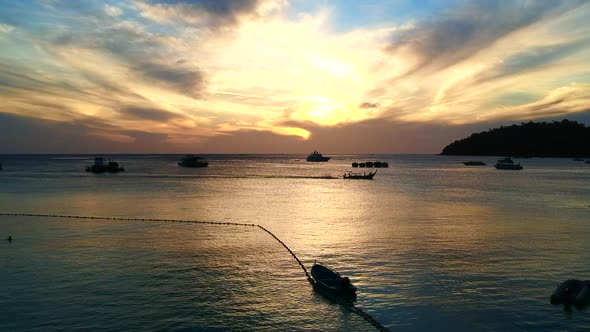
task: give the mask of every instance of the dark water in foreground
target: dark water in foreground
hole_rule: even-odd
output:
[[[175,166],[178,156],[148,156],[117,156],[127,171],[121,174],[92,175],[81,170],[92,161],[87,157],[63,156],[0,156],[5,171],[0,171],[0,212],[47,213],[254,223],[264,225],[282,239],[308,267],[317,259],[348,276],[359,289],[357,304],[393,331],[573,331],[590,330],[590,310],[577,311],[549,305],[549,297],[557,282],[570,278],[590,279],[590,165],[566,159],[522,159],[523,171],[498,171],[489,166],[498,158],[483,158],[488,167],[464,167],[460,162],[470,158],[399,155],[374,156],[336,156],[327,163],[306,163],[303,156],[210,156],[210,168],[186,169]],[[257,228],[149,222],[79,220],[14,217],[0,217],[0,237],[14,236],[14,243],[0,242],[0,331],[82,329],[103,330],[292,331],[372,331],[373,326],[312,291],[300,267],[274,239]],[[353,160],[388,160],[390,168],[379,170],[373,181],[337,180]]]

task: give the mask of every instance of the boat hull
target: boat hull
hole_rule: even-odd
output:
[[[329,161],[331,157],[308,157],[306,160],[309,162],[325,162]]]
[[[178,162],[178,165],[182,167],[193,168],[197,168],[208,167],[208,163],[207,162],[191,163]]]
[[[311,269],[311,275],[314,281],[314,288],[319,291],[327,293],[334,296],[345,297],[355,297],[357,288],[351,284],[347,278],[342,278],[339,274],[324,266],[319,264],[314,264]]]
[[[524,168],[519,164],[509,164],[505,165],[499,164],[494,165],[495,168],[501,170],[521,170]]]
[[[360,180],[372,180],[375,174],[376,174],[376,170],[375,172],[371,172],[367,174],[351,173],[345,174],[343,175],[343,179]]]

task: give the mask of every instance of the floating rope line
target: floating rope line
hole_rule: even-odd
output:
[[[119,221],[133,221],[156,222],[186,223],[197,224],[222,225],[240,226],[257,227],[270,235],[282,245],[293,257],[298,263],[303,270],[309,283],[315,288],[315,282],[308,272],[306,268],[291,249],[286,244],[270,231],[264,227],[258,224],[248,223],[224,222],[204,221],[191,220],[173,219],[145,218],[112,217],[96,216],[65,215],[51,214],[8,213],[0,213],[0,216],[31,217],[54,218],[79,219],[104,220]],[[384,332],[391,331],[384,326],[370,315],[361,309],[350,303],[338,301],[342,305],[350,311],[358,315],[373,326],[378,330]]]

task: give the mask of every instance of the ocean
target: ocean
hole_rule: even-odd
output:
[[[308,163],[303,155],[206,155],[210,167],[195,169],[177,167],[181,155],[118,155],[109,157],[121,163],[126,172],[114,174],[85,173],[93,155],[0,155],[0,213],[17,213],[172,219],[260,224],[271,231],[291,249],[308,269],[316,260],[334,268],[358,287],[356,305],[393,331],[580,331],[590,329],[590,312],[548,304],[556,284],[569,278],[590,279],[590,165],[569,159],[532,158],[515,160],[525,167],[520,171],[496,170],[492,166],[499,157],[458,157],[431,155],[334,155],[328,163]],[[164,222],[0,216],[0,331],[96,330],[101,331],[143,330],[220,331],[374,331],[374,327],[342,305],[314,291],[296,261],[273,237],[255,227]],[[372,181],[341,179],[353,161],[386,160],[390,168],[380,168]],[[467,167],[460,162],[474,159],[486,162],[487,166]]]

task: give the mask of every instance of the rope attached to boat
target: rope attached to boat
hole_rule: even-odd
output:
[[[0,216],[31,217],[54,218],[79,219],[104,220],[117,221],[133,221],[156,222],[164,222],[185,223],[198,224],[223,225],[257,227],[270,235],[280,243],[293,257],[298,263],[303,270],[309,283],[313,286],[315,286],[315,282],[308,272],[304,265],[290,248],[286,244],[270,231],[264,227],[258,224],[248,223],[224,222],[204,221],[191,220],[173,219],[145,218],[112,217],[96,216],[65,215],[51,214],[10,213],[9,213],[0,213]],[[349,303],[341,303],[341,304],[350,311],[358,315],[375,327],[379,331],[385,332],[390,331],[370,315],[365,312],[361,309]]]

